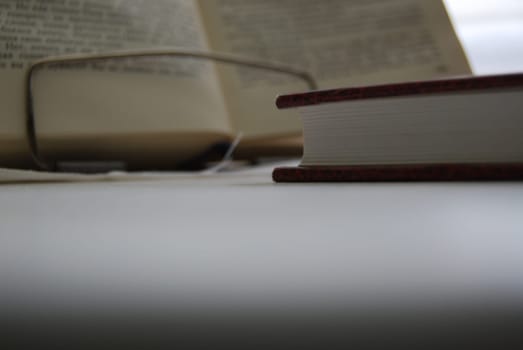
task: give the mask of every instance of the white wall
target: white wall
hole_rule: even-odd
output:
[[[454,21],[459,36],[467,52],[473,68],[476,73],[481,74],[508,72],[523,72],[523,0],[444,0]]]

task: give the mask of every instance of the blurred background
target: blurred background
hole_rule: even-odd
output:
[[[480,74],[523,71],[523,1],[517,0],[444,0],[455,26],[457,32],[467,53],[474,72]]]

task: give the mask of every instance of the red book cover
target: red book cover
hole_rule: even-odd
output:
[[[456,181],[523,180],[523,163],[489,163],[485,164],[423,164],[375,165],[321,166],[309,166],[276,168],[273,172],[273,181],[278,182],[361,182],[394,181]],[[362,87],[333,89],[279,96],[276,102],[277,108],[282,109],[300,107],[345,101],[406,96],[453,93],[493,90],[512,89],[523,87],[523,73],[516,74],[470,77],[441,80],[411,82]]]
[[[523,73],[516,74],[485,76],[471,77],[440,80],[410,82],[362,87],[331,89],[279,96],[276,101],[276,106],[280,109],[299,107],[328,103],[355,100],[392,97],[464,92],[494,89],[503,89],[523,87]]]
[[[510,181],[523,180],[523,164],[516,163],[508,164],[423,164],[401,165],[376,165],[319,167],[282,167],[274,169],[272,179],[276,182],[388,182],[411,181]]]

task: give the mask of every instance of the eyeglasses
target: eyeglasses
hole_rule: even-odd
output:
[[[32,158],[37,167],[43,170],[55,171],[60,169],[61,159],[51,159],[43,155],[38,135],[37,120],[40,110],[36,99],[45,99],[57,86],[71,79],[71,72],[75,72],[75,89],[82,90],[87,86],[93,90],[105,90],[111,93],[110,76],[115,75],[122,77],[139,76],[156,77],[152,80],[147,78],[147,84],[158,84],[156,92],[172,86],[165,82],[170,79],[190,79],[198,76],[202,81],[215,69],[223,69],[208,65],[213,62],[233,66],[239,71],[245,85],[255,84],[260,80],[269,80],[275,83],[280,83],[292,79],[300,81],[309,89],[316,89],[316,82],[309,73],[283,64],[263,61],[221,53],[215,53],[186,50],[148,50],[140,51],[55,57],[38,61],[32,64],[28,70],[26,82],[27,90],[27,105],[26,134]],[[63,128],[74,126],[90,128],[87,122],[83,124],[77,119],[61,118],[59,121],[55,120],[55,124]],[[42,86],[36,78],[40,74],[54,77]],[[132,121],[119,120],[119,127],[125,129]],[[209,85],[202,93],[202,98],[213,89],[218,87]],[[154,99],[154,94],[143,98],[143,102],[152,105],[155,101],[146,101],[150,97]],[[93,111],[102,106],[92,101],[90,107]],[[134,84],[143,80],[130,78],[127,83]],[[64,115],[75,114],[75,111],[68,110]],[[67,105],[68,100],[53,104]],[[110,109],[103,115],[112,116]],[[119,83],[124,85],[126,80],[121,78]],[[53,98],[62,98],[58,92]],[[87,106],[71,106],[79,109]],[[133,105],[140,106],[140,102]],[[161,128],[160,124],[154,127]],[[190,86],[194,90],[196,86]],[[54,113],[42,113],[48,115]]]

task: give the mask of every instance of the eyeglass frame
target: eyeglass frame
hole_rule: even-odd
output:
[[[42,156],[39,150],[36,127],[34,104],[33,83],[34,71],[47,65],[77,63],[92,61],[103,61],[112,59],[125,58],[170,57],[177,57],[192,58],[217,62],[281,73],[291,75],[301,79],[305,82],[310,90],[317,90],[317,84],[314,78],[309,72],[276,62],[256,60],[251,58],[217,52],[211,52],[180,49],[158,49],[154,50],[124,51],[108,53],[73,55],[50,57],[33,62],[28,69],[26,77],[26,119],[25,126],[26,136],[32,160],[39,170],[52,171],[57,171],[58,160],[51,161]]]

